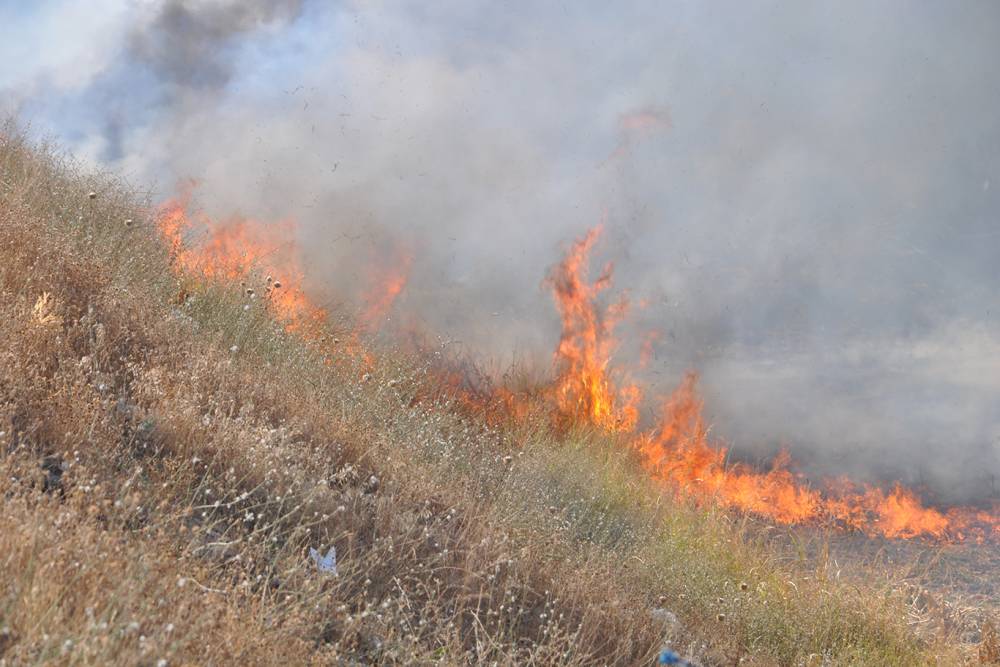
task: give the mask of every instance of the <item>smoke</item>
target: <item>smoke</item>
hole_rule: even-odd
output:
[[[988,1],[951,6],[856,3],[572,3],[266,2],[178,1],[106,5],[83,17],[70,2],[52,2],[39,9],[0,9],[0,23],[22,27],[0,49],[0,91],[18,116],[99,165],[120,169],[136,182],[155,182],[165,196],[179,177],[200,180],[199,202],[210,212],[299,221],[312,289],[334,304],[357,298],[373,265],[412,256],[412,275],[395,316],[417,315],[434,331],[502,364],[517,356],[547,364],[559,324],[541,280],[570,240],[604,219],[606,229],[595,265],[614,259],[616,285],[628,289],[635,304],[621,357],[632,359],[649,330],[661,331],[644,378],[666,394],[689,367],[700,371],[715,432],[745,458],[765,458],[785,444],[810,472],[926,483],[946,500],[988,496],[1000,474],[1000,325],[997,306],[1000,196],[1000,47],[994,35],[1000,9]],[[29,44],[58,44],[54,54]]]
[[[127,55],[137,63],[149,67],[152,73],[162,84],[181,89],[186,88],[210,90],[223,88],[233,75],[233,68],[226,51],[233,39],[264,28],[272,24],[292,20],[299,12],[302,4],[296,0],[218,3],[189,4],[179,0],[168,0],[154,15],[149,24],[135,27],[128,32]]]

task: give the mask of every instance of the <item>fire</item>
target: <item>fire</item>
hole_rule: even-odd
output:
[[[727,449],[710,442],[702,414],[703,404],[696,391],[697,376],[690,372],[664,405],[661,425],[654,433],[638,435],[635,444],[645,466],[656,477],[670,482],[677,488],[689,494],[711,498],[726,506],[767,516],[781,523],[797,523],[813,518],[820,501],[817,493],[798,484],[788,469],[789,458],[786,453],[775,459],[769,473],[758,473],[743,464],[726,465]]]
[[[946,514],[923,505],[916,493],[897,483],[888,493],[877,487],[858,489],[845,480],[823,483],[823,491],[812,488],[790,471],[792,460],[786,451],[776,458],[767,472],[760,472],[743,463],[726,464],[727,448],[711,441],[702,416],[703,404],[696,391],[697,375],[690,373],[664,405],[661,425],[654,433],[637,436],[636,446],[647,469],[657,478],[688,494],[712,500],[724,506],[766,517],[780,524],[833,523],[874,535],[896,538],[929,537],[939,539],[963,539],[966,535],[983,539],[998,531],[1000,518],[965,508],[957,508]]]
[[[1000,540],[1000,513],[960,507],[943,512],[923,505],[917,493],[897,483],[888,492],[873,486],[858,488],[848,481],[820,481],[815,488],[792,471],[793,463],[787,451],[776,457],[766,472],[742,463],[727,463],[727,447],[711,439],[703,414],[703,402],[697,391],[697,375],[689,372],[664,404],[659,425],[650,432],[637,432],[639,389],[632,384],[616,391],[609,365],[611,354],[615,348],[614,329],[626,311],[625,301],[619,301],[602,311],[597,303],[597,295],[611,283],[611,266],[607,267],[595,283],[589,284],[583,278],[588,255],[600,232],[598,227],[576,242],[550,278],[563,323],[563,334],[556,354],[561,370],[555,385],[559,415],[611,430],[629,432],[641,462],[651,475],[678,493],[770,519],[779,524],[811,523],[840,526],[873,535],[894,538],[927,537],[942,540]]]
[[[371,333],[377,332],[386,318],[387,314],[407,284],[410,267],[412,263],[412,255],[407,252],[397,251],[395,259],[391,266],[379,267],[375,269],[371,287],[366,291],[363,300],[366,305],[359,318],[359,329]]]
[[[342,341],[322,335],[328,313],[308,296],[304,288],[304,274],[296,241],[296,223],[290,219],[273,222],[265,222],[238,216],[217,220],[203,214],[192,216],[189,212],[195,182],[191,181],[181,187],[178,195],[160,206],[157,218],[158,229],[168,248],[173,267],[178,273],[218,281],[242,281],[251,297],[258,296],[254,288],[260,286],[265,304],[288,331],[295,333],[318,345],[333,357],[359,360],[363,374],[373,369],[377,358],[363,341],[364,335],[376,332],[406,284],[412,255],[400,251],[389,270],[374,272],[371,286],[363,294],[363,310],[357,326]]]
[[[303,288],[304,277],[296,247],[290,240],[294,238],[295,224],[291,219],[269,224],[236,216],[219,221],[202,214],[192,218],[188,213],[193,184],[188,184],[177,197],[164,203],[159,210],[158,227],[169,248],[172,263],[179,272],[196,275],[213,280],[227,281],[246,280],[257,274],[265,277],[262,288],[277,319],[285,323],[288,330],[298,330],[321,323],[326,317],[326,312],[310,300]],[[194,243],[188,244],[185,237],[199,231],[204,235]],[[251,295],[257,294],[250,288]]]
[[[898,483],[889,489],[856,485],[847,480],[819,480],[814,487],[795,471],[790,455],[783,451],[765,471],[728,459],[728,448],[711,437],[697,389],[697,374],[689,373],[663,405],[658,426],[648,431],[638,430],[641,389],[610,366],[617,344],[614,331],[629,310],[624,297],[602,306],[601,296],[612,284],[612,267],[609,263],[593,283],[587,280],[588,257],[602,230],[598,226],[576,241],[548,278],[563,327],[555,355],[556,377],[544,391],[526,394],[499,387],[484,393],[463,389],[462,373],[453,373],[453,392],[474,408],[499,406],[508,419],[518,420],[537,413],[533,406],[551,401],[557,426],[585,424],[624,436],[649,474],[677,493],[784,524],[832,525],[890,538],[925,537],[942,540],[1000,541],[1000,507],[987,510],[962,507],[940,510],[923,505],[917,493]],[[267,224],[236,216],[219,222],[201,214],[193,218],[188,214],[191,187],[160,207],[158,225],[176,271],[207,279],[262,284],[269,309],[291,331],[311,337],[327,315],[303,290],[304,275],[294,242],[295,224],[290,220]],[[374,284],[367,292],[357,328],[345,347],[348,354],[361,359],[365,368],[371,368],[374,358],[361,342],[360,333],[374,333],[406,285],[412,256],[400,253],[389,269],[377,271]],[[659,332],[650,332],[643,346],[642,363],[646,363]],[[262,283],[253,282],[266,274]]]
[[[554,392],[558,414],[563,422],[590,423],[612,431],[631,431],[638,421],[638,405],[642,395],[637,385],[628,384],[619,390],[615,388],[608,367],[615,348],[614,329],[627,312],[628,302],[623,298],[602,309],[598,303],[599,294],[610,286],[612,269],[610,263],[593,283],[586,280],[586,260],[602,229],[598,226],[574,243],[566,257],[558,264],[549,277],[562,322],[562,334],[555,356],[558,376],[555,381]]]
[[[641,345],[639,368],[646,368],[654,358],[655,354],[654,349],[658,342],[662,339],[663,335],[661,331],[657,330],[653,330],[646,332]]]

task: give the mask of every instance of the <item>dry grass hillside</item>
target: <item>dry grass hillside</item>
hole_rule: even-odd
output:
[[[278,325],[239,285],[206,284],[174,274],[147,201],[115,178],[83,172],[54,151],[30,145],[12,125],[0,134],[0,665],[358,664],[651,665],[664,645],[704,665],[884,665],[961,664],[962,657],[945,639],[918,638],[907,626],[903,602],[885,577],[863,589],[839,582],[827,566],[777,562],[736,516],[668,499],[649,482],[614,437],[583,429],[556,434],[542,419],[497,424],[457,404],[437,387],[432,359],[386,349],[370,369],[346,352],[339,360]],[[337,547],[337,574],[320,572],[308,551]],[[332,321],[330,337],[351,325]]]

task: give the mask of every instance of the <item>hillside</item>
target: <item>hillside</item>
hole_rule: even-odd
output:
[[[869,665],[961,664],[963,656],[947,637],[918,637],[907,625],[903,594],[885,577],[864,588],[841,583],[827,563],[778,561],[738,515],[665,495],[613,432],[585,425],[555,428],[545,419],[497,420],[466,405],[443,385],[432,356],[388,349],[373,357],[315,342],[349,340],[352,322],[333,316],[314,337],[285,329],[260,298],[267,286],[200,280],[176,271],[155,223],[157,209],[120,179],[84,172],[53,150],[34,147],[10,125],[0,132],[0,564],[0,662],[7,664],[652,664],[665,645],[702,664]],[[309,549],[324,553],[336,547],[336,573],[318,567]]]

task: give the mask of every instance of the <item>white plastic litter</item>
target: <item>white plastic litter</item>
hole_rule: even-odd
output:
[[[320,572],[337,576],[336,551],[335,546],[331,546],[325,557],[321,553],[314,548],[310,547],[309,554],[315,563]]]

